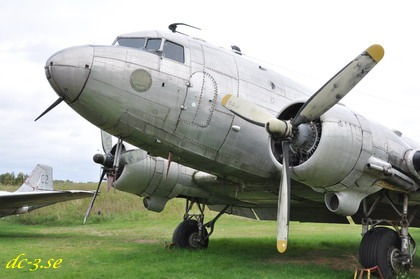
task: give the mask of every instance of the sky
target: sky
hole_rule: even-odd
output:
[[[229,49],[232,44],[239,46],[243,53],[302,83],[315,92],[343,67],[371,44],[381,44],[385,50],[385,58],[341,101],[353,110],[387,127],[400,130],[405,135],[420,142],[420,86],[420,31],[419,1],[354,0],[350,1],[323,0],[235,1],[178,1],[82,0],[61,1],[51,0],[0,1],[0,174],[8,172],[29,174],[38,162],[53,166],[55,179],[79,182],[98,181],[100,169],[92,160],[93,154],[101,152],[100,131],[63,103],[35,123],[34,119],[58,98],[46,80],[43,68],[46,60],[57,51],[71,46],[87,44],[110,45],[118,34],[152,29],[167,30],[168,25],[175,22],[184,22],[201,28],[203,30],[182,29],[182,31],[201,38],[210,43]]]

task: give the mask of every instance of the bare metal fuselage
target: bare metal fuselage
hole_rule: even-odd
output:
[[[52,56],[45,67],[47,79],[60,97],[46,112],[63,100],[83,117],[101,129],[104,154],[95,154],[94,161],[104,166],[98,189],[105,174],[114,188],[142,196],[146,209],[161,212],[170,198],[178,197],[187,199],[184,221],[174,230],[173,240],[176,245],[186,248],[208,247],[208,237],[213,231],[215,221],[224,213],[269,220],[277,220],[277,248],[282,254],[288,246],[289,220],[313,222],[346,223],[349,215],[362,224],[363,239],[360,250],[360,262],[366,268],[379,265],[386,277],[408,271],[411,266],[416,249],[414,241],[408,233],[409,226],[420,227],[419,198],[417,194],[420,186],[420,146],[398,133],[371,121],[338,103],[383,57],[384,53],[382,46],[373,45],[354,59],[313,95],[295,83],[243,57],[238,48],[228,51],[175,32],[178,23],[168,26],[173,33],[147,31],[119,36],[112,46],[83,46],[66,49]],[[212,221],[204,224],[204,209],[203,205],[220,212]],[[140,149],[124,150],[122,140],[136,146]],[[394,227],[396,231],[375,226],[383,223]],[[113,147],[110,133],[119,138],[118,144]],[[189,213],[195,202],[201,214]],[[93,205],[95,195],[85,217],[85,222]],[[210,234],[206,233],[205,227],[210,227]]]
[[[252,124],[236,116],[221,105],[221,100],[227,93],[240,96],[269,110],[275,115],[294,103],[307,99],[310,93],[298,84],[247,59],[237,53],[213,46],[203,41],[174,33],[149,31],[124,35],[118,38],[159,38],[184,46],[184,62],[179,62],[164,56],[160,50],[150,51],[138,48],[118,46],[80,46],[57,53],[47,63],[47,76],[52,75],[51,84],[72,108],[94,125],[146,151],[151,155],[167,158],[169,153],[173,161],[199,171],[214,175],[220,181],[207,184],[206,190],[210,195],[215,194],[226,196],[237,201],[276,207],[279,176],[277,168],[270,158],[269,138],[263,128]],[[296,196],[319,202],[324,193],[332,192],[342,194],[338,198],[359,205],[361,200],[369,194],[379,191],[384,185],[382,175],[366,168],[370,159],[376,162],[392,164],[405,173],[413,172],[405,163],[407,154],[418,148],[416,144],[395,133],[352,112],[344,106],[338,105],[321,117],[322,127],[322,136],[307,160],[293,167],[292,176],[297,187]],[[61,68],[67,76],[70,68],[74,73],[66,85],[58,84]],[[351,205],[343,205],[343,210],[335,213],[345,214],[352,211]],[[297,185],[311,186],[305,189]],[[308,194],[313,188],[314,194]],[[126,191],[135,192],[132,188]]]

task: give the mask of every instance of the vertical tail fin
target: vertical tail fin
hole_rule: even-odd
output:
[[[31,174],[17,191],[18,192],[29,192],[43,190],[53,190],[53,185],[52,168],[49,166],[38,164],[32,172]]]

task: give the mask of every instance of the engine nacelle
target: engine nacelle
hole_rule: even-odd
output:
[[[194,179],[196,171],[192,169],[173,162],[168,167],[168,161],[162,158],[156,157],[146,156],[136,162],[132,161],[128,164],[124,165],[122,172],[113,185],[116,189],[138,195],[144,197],[143,202],[146,209],[157,212],[161,212],[169,199],[179,196],[189,197],[190,196],[208,198],[208,192],[199,188]],[[202,172],[201,175],[206,177],[213,176]]]
[[[343,185],[340,185],[356,168],[359,172],[356,179],[363,173],[366,162],[362,162],[370,157],[371,153],[367,150],[366,155],[361,152],[365,149],[363,130],[355,114],[343,106],[339,105],[332,108],[319,119],[307,124],[300,125],[291,144],[290,158],[291,172],[292,178],[320,191],[341,191],[353,185],[355,181],[347,182]],[[271,152],[276,164],[280,167],[282,154],[281,146],[280,142],[271,137]],[[302,104],[297,103],[288,108],[279,115],[278,119],[288,119],[295,114]]]
[[[420,172],[420,152],[418,149],[417,151],[413,152],[412,160],[411,160],[413,164],[413,168],[417,171],[415,172]]]
[[[410,172],[411,173],[412,173],[415,178],[420,181],[420,150],[416,149],[418,150],[411,150],[405,154],[405,160],[407,163],[408,168]]]
[[[290,148],[290,162],[292,179],[307,185],[320,192],[333,192],[325,197],[327,205],[333,212],[348,214],[358,208],[361,200],[368,195],[382,189],[383,185],[391,186],[395,189],[405,192],[411,192],[417,190],[418,186],[413,179],[413,171],[418,175],[417,169],[420,169],[420,151],[408,152],[414,148],[401,135],[376,123],[367,120],[362,116],[354,113],[342,105],[336,105],[318,119],[308,123],[301,124],[293,133]],[[270,152],[274,163],[281,169],[282,154],[281,143],[282,139],[276,139],[271,135],[270,140]],[[279,114],[278,118],[284,120],[294,117],[302,104],[296,102]],[[392,168],[387,172],[382,172],[368,167],[371,159],[376,157],[379,161],[387,163]],[[345,199],[355,202],[354,206],[346,203]],[[407,160],[407,156],[413,159]],[[348,194],[352,192],[357,194]]]
[[[296,179],[302,182],[309,182],[311,187],[320,188],[329,188],[338,184],[354,169],[358,161],[362,148],[363,141],[362,130],[354,114],[340,106],[332,111],[333,113],[324,114],[321,118],[321,134],[316,149],[308,159],[293,168],[293,174]]]

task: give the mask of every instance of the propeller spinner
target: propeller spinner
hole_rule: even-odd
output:
[[[263,108],[233,95],[226,95],[223,99],[221,104],[237,115],[254,124],[260,126],[265,127],[267,132],[272,136],[282,141],[283,156],[282,163],[282,175],[279,190],[277,221],[277,248],[280,253],[284,253],[287,249],[290,213],[290,192],[291,186],[289,160],[290,144],[295,137],[299,137],[299,133],[294,133],[300,125],[305,125],[318,118],[340,101],[384,56],[384,49],[379,45],[372,45],[353,60],[334,76],[306,101],[297,113],[295,117],[290,120],[283,120],[275,118],[274,116]]]

